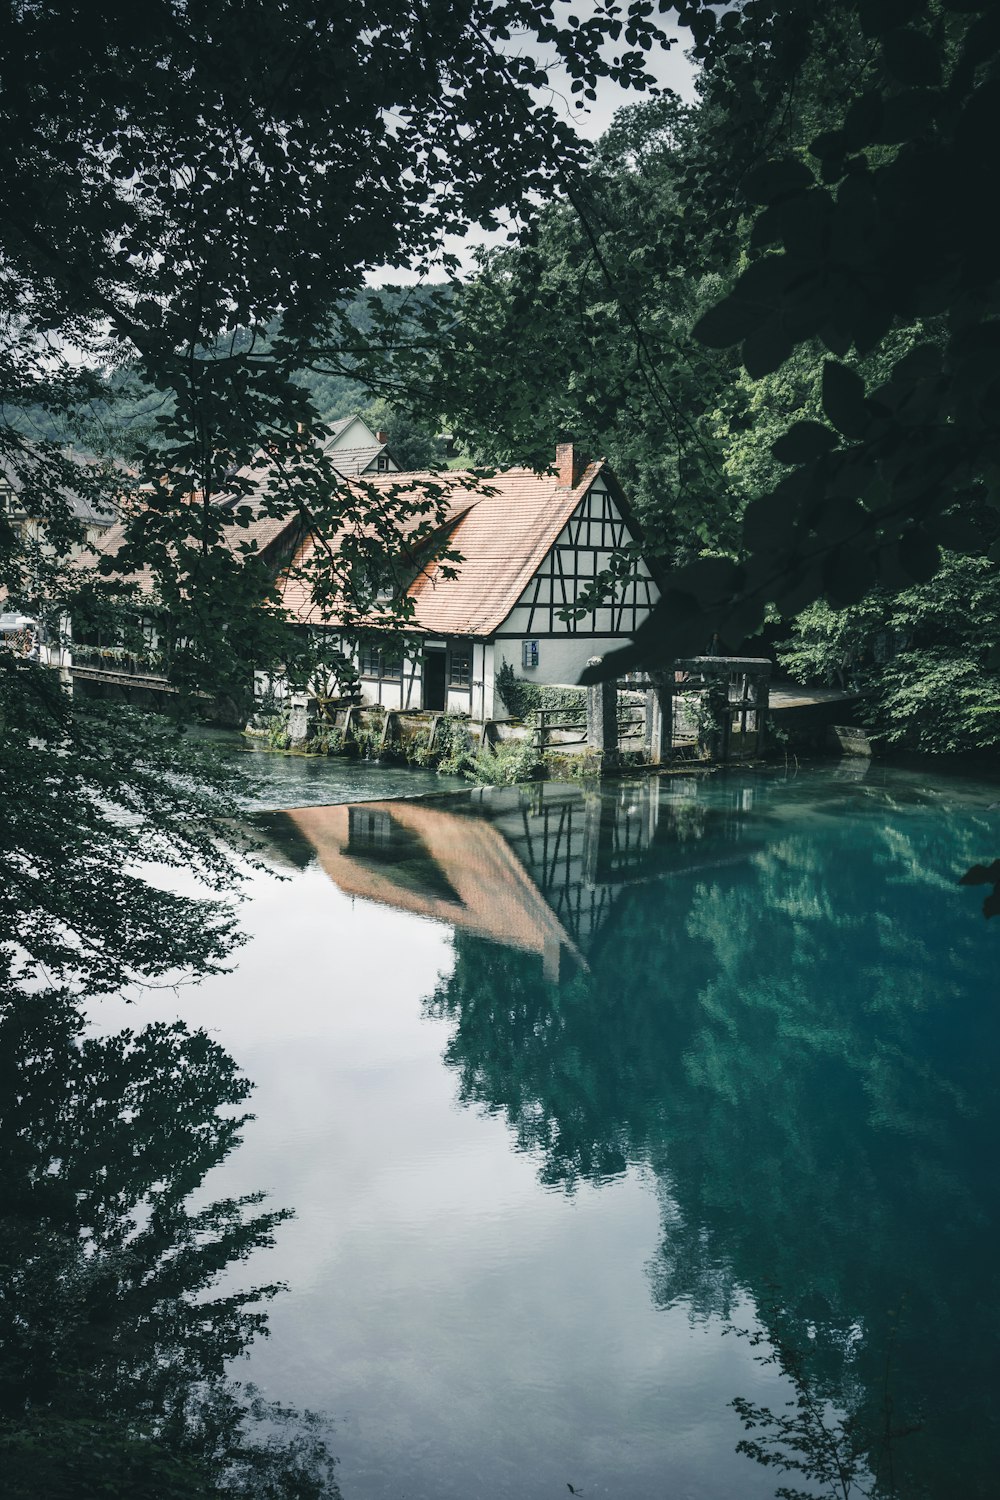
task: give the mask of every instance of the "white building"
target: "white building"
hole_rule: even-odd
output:
[[[423,484],[443,490],[446,522],[418,563],[407,591],[414,610],[407,631],[412,644],[401,656],[382,646],[375,630],[355,647],[364,701],[394,709],[446,710],[479,719],[501,717],[505,711],[496,689],[497,674],[506,662],[516,676],[542,684],[575,684],[590,657],[602,656],[628,642],[659,597],[650,567],[636,550],[628,573],[609,598],[579,613],[578,601],[589,583],[640,538],[639,529],[613,473],[604,461],[580,466],[571,443],[557,447],[555,473],[541,475],[525,468],[503,471],[484,482],[464,473],[364,476],[367,485],[384,485],[398,503],[401,482],[412,489],[414,504],[419,504]],[[283,601],[291,616],[304,624],[342,630],[343,622],[317,608],[293,571],[283,583]],[[307,565],[315,542],[309,538],[295,561]],[[439,556],[445,548],[462,556],[456,567]]]

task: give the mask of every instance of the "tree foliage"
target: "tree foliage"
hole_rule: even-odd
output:
[[[145,572],[179,643],[168,668],[182,700],[245,683],[250,667],[284,663],[306,671],[309,642],[285,630],[251,526],[262,515],[297,518],[322,539],[301,579],[319,606],[345,600],[362,617],[377,601],[402,526],[414,544],[436,527],[440,496],[371,498],[338,485],[323,450],[316,382],[354,374],[366,337],[387,339],[394,316],[421,297],[362,293],[368,273],[388,267],[424,270],[438,257],[443,236],[474,223],[524,222],[582,152],[575,131],[539,93],[548,78],[532,51],[507,47],[514,33],[545,45],[576,91],[592,96],[599,76],[644,88],[645,52],[661,36],[649,12],[623,23],[604,0],[582,24],[536,0],[472,0],[456,8],[360,1],[332,9],[312,1],[152,0],[148,6],[112,5],[96,15],[64,0],[9,6],[0,45],[0,187],[5,205],[0,244],[0,460],[44,532],[28,539],[0,514],[0,582],[10,602],[59,617],[78,606],[135,608],[131,580]],[[193,966],[218,962],[223,928],[194,932],[194,918],[129,875],[128,857],[168,854],[214,869],[196,800],[181,814],[183,775],[175,744],[158,761],[133,728],[69,711],[29,668],[3,654],[2,765],[26,799],[23,814],[11,815],[5,873],[15,944],[96,988],[111,987],[130,954],[134,969],[161,975],[189,941]],[[63,435],[108,395],[108,374],[126,395],[132,382],[148,404],[127,444],[129,464],[82,465],[63,450]],[[121,510],[123,543],[89,574],[72,555],[82,538],[69,497],[83,490]],[[57,925],[88,889],[94,899],[75,908],[68,936]],[[116,942],[109,915],[122,904],[129,908]],[[22,420],[29,411],[44,425],[32,434]]]
[[[799,418],[774,442],[773,453],[788,472],[746,509],[740,570],[722,584],[716,571],[698,562],[674,577],[636,650],[647,655],[691,649],[708,622],[723,635],[737,638],[760,626],[767,603],[791,616],[820,596],[836,607],[857,602],[876,582],[893,589],[927,581],[940,568],[942,544],[983,551],[983,535],[955,514],[991,496],[998,451],[994,361],[998,286],[991,227],[980,211],[982,180],[978,143],[995,132],[1000,95],[1000,35],[990,5],[961,0],[901,5],[848,4],[822,8],[855,36],[864,50],[852,93],[802,149],[773,152],[758,138],[759,157],[740,178],[735,201],[751,222],[749,259],[726,296],[702,316],[693,332],[710,348],[738,348],[745,371],[756,378],[776,371],[808,340],[823,344],[822,420]],[[783,70],[782,93],[789,100],[806,73],[821,24],[817,5],[750,3],[724,25],[706,21],[698,45],[715,97],[729,111],[730,127],[750,124],[767,88]],[[917,329],[930,322],[932,336],[917,339],[874,385],[855,367],[895,329]],[[768,37],[791,49],[764,65],[762,85],[749,82],[745,63],[772,50]]]
[[[1000,579],[996,565],[985,558],[944,552],[940,569],[930,581],[893,594],[876,588],[858,604],[836,611],[818,601],[795,620],[791,637],[778,648],[779,660],[796,679],[849,687],[865,694],[864,719],[882,744],[934,753],[953,753],[991,748],[1000,742],[1000,680],[989,658],[1000,631]]]
[[[728,489],[721,473],[721,451],[708,421],[729,361],[706,353],[689,335],[698,312],[720,281],[678,260],[673,248],[686,212],[677,181],[694,132],[693,113],[668,96],[623,110],[597,147],[586,173],[575,174],[569,196],[546,208],[521,245],[484,256],[479,273],[453,294],[451,337],[439,342],[431,377],[417,355],[396,362],[407,371],[411,387],[439,405],[482,462],[551,464],[553,436],[570,435],[587,454],[609,456],[649,533],[646,543],[671,555],[681,544],[732,537]]]
[[[437,363],[437,384],[451,419],[486,457],[545,460],[543,433],[572,434],[587,451],[609,455],[639,506],[649,548],[669,565],[663,599],[633,646],[607,661],[605,672],[689,653],[714,633],[735,650],[777,614],[789,621],[821,599],[806,630],[818,645],[817,620],[830,621],[832,650],[855,605],[873,620],[898,591],[921,616],[920,647],[894,663],[894,704],[909,741],[919,703],[946,694],[940,729],[923,737],[937,748],[990,744],[985,708],[995,696],[995,634],[982,618],[982,650],[960,648],[963,614],[943,620],[948,581],[933,585],[944,550],[964,555],[987,591],[1000,558],[995,476],[998,451],[994,358],[998,285],[978,142],[998,123],[998,31],[986,3],[877,5],[845,0],[832,5],[750,0],[720,13],[700,2],[682,8],[700,66],[694,107],[666,97],[626,109],[518,246],[486,256],[479,274],[456,294],[457,323]]]
[[[190,1205],[205,1177],[240,1142],[249,1087],[225,1052],[204,1033],[159,1023],[98,1038],[87,1036],[76,1008],[50,993],[45,1000],[5,1000],[0,1008],[0,1181],[3,1205],[0,1215],[0,1446],[6,1494],[19,1499],[183,1500],[223,1495],[314,1500],[337,1496],[330,1457],[314,1422],[273,1405],[225,1379],[226,1365],[266,1331],[265,1307],[277,1287],[219,1288],[220,1277],[272,1241],[288,1212],[261,1207],[262,1194]]]
[[[2,650],[0,654],[0,767],[4,790],[0,813],[4,874],[0,895],[0,996],[13,987],[57,987],[90,994],[115,992],[135,981],[162,981],[190,969],[211,973],[221,965],[237,936],[230,904],[204,898],[232,891],[237,881],[239,841],[231,821],[238,812],[241,778],[193,747],[175,725],[120,710],[111,725],[107,715],[70,702],[53,671]],[[144,873],[153,864],[183,870],[200,878],[202,897],[153,887]]]

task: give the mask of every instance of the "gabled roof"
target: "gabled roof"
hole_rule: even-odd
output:
[[[409,593],[415,604],[415,619],[421,628],[434,633],[489,637],[508,616],[576,508],[602,470],[602,462],[589,465],[574,488],[561,485],[556,476],[538,474],[528,469],[513,469],[498,474],[487,482],[488,492],[476,501],[449,536],[449,546],[464,557],[455,580],[444,577],[440,563],[434,563],[414,581]]]
[[[59,497],[67,507],[72,518],[86,526],[99,527],[111,527],[117,518],[118,512],[109,505],[95,504],[91,497],[60,484],[48,487],[50,493]],[[11,494],[7,512],[13,516],[33,520],[42,519],[22,499],[22,488],[28,488],[23,471],[9,455],[2,455],[0,459],[0,483],[9,487]],[[61,457],[69,463],[78,467],[82,475],[95,460],[65,449]],[[32,446],[29,442],[25,447],[25,467],[30,469],[30,454]]]
[[[476,494],[469,489],[468,476],[443,472],[418,475],[384,474],[346,483],[345,489],[352,498],[356,497],[355,518],[318,542],[315,536],[306,534],[279,584],[280,601],[291,618],[300,623],[314,625],[341,625],[340,616],[321,610],[315,602],[306,575],[314,559],[335,556],[348,536],[359,536],[370,541],[377,536],[374,525],[365,519],[374,503],[385,496],[386,517],[399,544],[397,554],[406,565],[409,548],[413,550],[412,569],[417,570],[419,556],[443,550],[455,525],[476,501]],[[421,534],[416,545],[411,539],[419,529]],[[377,627],[379,619],[372,617],[371,624]]]
[[[362,474],[383,455],[392,458],[385,443],[375,442],[362,446],[339,449],[327,447],[326,453],[337,472],[345,479],[357,478]]]
[[[415,608],[410,627],[427,633],[487,637],[494,633],[513,608],[582,498],[607,466],[601,461],[589,465],[573,487],[561,484],[557,475],[544,475],[526,468],[510,469],[483,480],[470,473],[387,474],[365,477],[364,490],[391,491],[393,496],[418,503],[426,485],[445,490],[448,516],[447,546],[462,556],[455,579],[446,577],[444,563],[430,560],[408,589]],[[289,580],[281,591],[285,608],[303,623],[337,624],[338,620],[319,613],[300,583]]]
[[[368,443],[377,441],[376,434],[365,418],[356,413],[327,425],[327,437],[324,445],[328,453],[334,450],[341,437],[356,423],[361,430],[357,435],[354,445],[363,445],[365,441],[361,433],[366,433]]]
[[[247,526],[234,526],[225,539],[233,550],[248,550],[262,556],[302,526],[301,519],[297,513],[277,517],[265,514],[258,509],[252,497],[248,497],[239,504],[256,512]],[[126,539],[126,522],[119,521],[94,543],[80,561],[84,563],[99,561],[101,557],[113,557],[120,551]],[[151,566],[147,563],[141,570],[126,575],[127,581],[143,598],[153,598],[156,593],[156,578]],[[231,501],[221,501],[214,504],[232,509]]]

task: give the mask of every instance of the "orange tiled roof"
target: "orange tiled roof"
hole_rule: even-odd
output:
[[[257,512],[246,527],[234,527],[227,540],[233,548],[248,549],[262,555],[293,527],[302,525],[297,513],[276,517]],[[83,565],[92,564],[104,556],[113,557],[120,551],[126,539],[126,522],[118,521],[85,552],[80,560]],[[144,598],[152,598],[156,592],[156,578],[151,566],[147,563],[139,570],[128,575],[126,581]],[[250,497],[239,504],[253,509],[254,499]]]
[[[391,490],[395,496],[419,502],[425,485],[434,485],[444,491],[448,546],[463,556],[455,578],[445,577],[442,563],[432,560],[409,587],[409,595],[416,606],[410,627],[432,633],[486,637],[492,634],[509,614],[577,506],[604,466],[603,461],[588,466],[574,487],[562,485],[556,475],[544,475],[526,468],[510,469],[482,482],[470,473],[387,474],[366,479],[365,489]],[[318,612],[303,581],[290,577],[282,584],[282,602],[292,617],[304,623],[337,625],[337,618]],[[307,561],[312,544],[306,541],[298,561]]]

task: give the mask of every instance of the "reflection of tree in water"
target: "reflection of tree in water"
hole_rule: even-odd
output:
[[[539,1153],[544,1180],[572,1186],[642,1162],[654,1167],[663,1199],[664,1235],[650,1270],[657,1302],[687,1301],[695,1313],[728,1315],[736,1290],[748,1290],[762,1308],[780,1291],[783,1341],[809,1351],[811,1376],[822,1395],[870,1408],[871,1428],[879,1427],[884,1353],[893,1341],[893,1314],[905,1304],[895,1344],[893,1398],[898,1408],[925,1417],[925,1432],[904,1444],[895,1472],[903,1493],[923,1493],[914,1476],[922,1472],[931,1493],[993,1494],[993,1354],[997,1332],[995,1143],[1000,1112],[994,1079],[999,1027],[989,935],[948,910],[942,889],[976,848],[971,830],[883,817],[876,803],[861,823],[822,817],[798,820],[745,863],[624,892],[589,974],[558,987],[545,982],[533,960],[459,934],[454,969],[429,1004],[455,1025],[446,1060],[459,1072],[462,1099],[506,1114],[522,1148]]]
[[[331,1461],[308,1420],[263,1403],[224,1378],[224,1366],[265,1329],[264,1306],[275,1286],[220,1295],[214,1285],[227,1268],[268,1244],[286,1212],[261,1210],[259,1194],[191,1208],[189,1197],[239,1140],[249,1088],[230,1057],[203,1033],[157,1023],[105,1039],[83,1038],[79,1016],[53,996],[49,1007],[17,1000],[0,1013],[0,1264],[0,1460],[10,1500],[73,1500],[98,1495],[133,1500],[212,1496],[336,1496]]]

